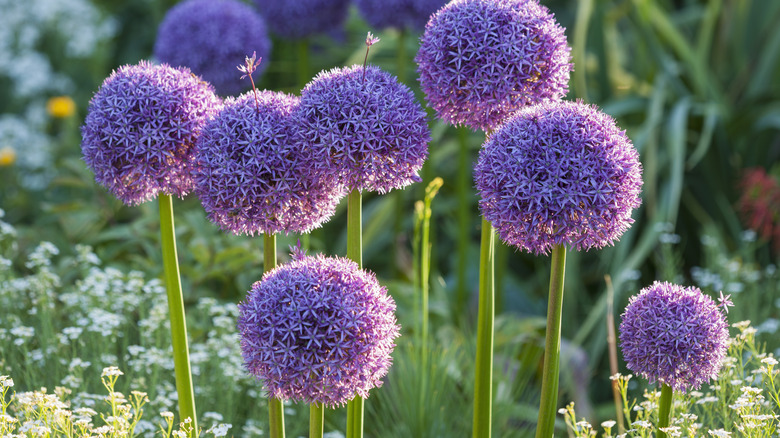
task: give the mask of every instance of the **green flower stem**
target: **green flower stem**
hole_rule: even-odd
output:
[[[362,197],[359,189],[354,189],[348,194],[347,229],[347,257],[355,262],[362,270]],[[364,399],[357,394],[347,405],[347,427],[346,438],[362,438],[363,434]]]
[[[662,387],[659,403],[659,416],[656,434],[656,438],[666,438],[667,434],[660,429],[665,428],[670,425],[672,402],[673,398],[673,390],[669,385],[663,384]]]
[[[495,235],[492,225],[483,218],[482,223],[479,276],[479,299],[475,380],[473,438],[489,438],[491,434],[492,400],[493,339],[494,315],[494,259]]]
[[[462,315],[468,299],[466,281],[466,276],[468,261],[468,250],[470,239],[470,218],[468,193],[471,185],[471,177],[473,165],[469,152],[468,139],[469,132],[467,128],[463,127],[458,130],[459,143],[457,185],[456,190],[458,202],[457,212],[458,224],[457,255],[457,268],[456,273],[457,277],[454,315]]]
[[[270,438],[284,438],[285,434],[284,427],[284,414],[282,401],[273,397],[269,397],[268,401]],[[277,263],[276,244],[276,238],[275,234],[264,233],[264,244],[263,248],[264,252],[264,273],[276,268]]]
[[[309,438],[322,438],[324,433],[324,404],[311,403],[310,406],[310,417]]]
[[[180,420],[190,418],[193,429],[193,436],[197,438],[198,430],[188,346],[185,315],[175,237],[172,199],[170,195],[158,194],[162,251],[164,274],[168,301],[176,385],[178,397]]]
[[[302,39],[297,42],[297,73],[298,77],[297,78],[298,84],[301,90],[307,84],[310,79],[309,70],[309,43],[308,39]]]
[[[564,285],[566,250],[563,245],[556,245],[552,251],[552,261],[547,314],[547,322],[542,380],[541,399],[536,434],[536,438],[551,438],[554,434],[554,430],[559,382],[559,372],[560,366],[559,362],[561,343],[561,321]]]

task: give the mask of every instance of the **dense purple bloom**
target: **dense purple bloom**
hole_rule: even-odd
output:
[[[300,152],[291,142],[294,125],[291,115],[299,105],[299,98],[279,92],[264,91],[256,94],[250,91],[237,98],[228,97],[221,111],[207,123],[197,144],[195,180],[197,193],[210,219],[223,229],[238,234],[293,232],[308,232],[331,217],[343,192],[336,184],[327,184],[327,180],[314,177],[307,162],[303,162]]]
[[[212,84],[221,95],[232,95],[241,92],[248,84],[239,81],[234,70],[228,67],[254,52],[267,61],[260,68],[259,73],[265,68],[271,48],[271,44],[263,18],[252,8],[238,0],[188,0],[174,6],[168,12],[159,27],[153,53],[157,59],[168,64],[186,66]]]
[[[571,68],[570,51],[564,32],[547,8],[542,6],[535,0],[454,0],[433,15],[426,26],[416,58],[421,85],[429,104],[437,113],[439,118],[449,123],[490,131],[520,107],[550,100],[558,100],[567,93]]]
[[[445,0],[356,0],[356,5],[361,14],[372,27],[382,29],[380,28],[391,27],[401,29],[405,28],[422,29],[425,25],[432,14],[448,2]]]
[[[286,400],[322,403],[330,407],[344,404],[356,395],[367,398],[369,390],[382,384],[381,379],[387,374],[399,329],[394,315],[396,304],[372,273],[362,270],[353,261],[343,258],[311,257],[293,253],[293,260],[265,274],[261,282],[256,282],[239,308],[238,328],[243,359],[248,372],[262,380],[271,397]]]
[[[318,74],[302,91],[301,104],[297,115],[299,126],[299,144],[319,173],[326,175],[334,175],[350,190],[357,189],[383,193],[421,180],[417,174],[427,156],[427,144],[430,140],[430,132],[427,125],[426,114],[408,87],[398,82],[396,78],[376,67],[353,66],[346,68],[339,68]]]
[[[476,186],[481,197],[479,203],[483,215],[496,229],[499,236],[507,243],[536,254],[548,254],[554,245],[561,244],[578,250],[604,247],[620,237],[633,221],[631,217],[632,210],[640,205],[641,167],[637,152],[623,131],[616,126],[614,119],[592,106],[581,103],[560,101],[541,104],[521,109],[489,137],[481,151],[475,169]]]
[[[314,34],[325,33],[341,28],[347,16],[350,0],[254,0],[255,4],[273,32],[282,37],[290,39],[302,39]]]
[[[678,391],[699,388],[703,382],[716,378],[727,350],[728,330],[725,316],[715,302],[695,287],[687,287],[664,282],[656,282],[632,297],[622,316],[620,327],[620,345],[629,369],[652,382],[658,381]]]
[[[143,61],[136,65],[126,65],[113,72],[104,82],[90,102],[85,123],[82,127],[82,153],[87,165],[95,174],[96,180],[127,205],[136,205],[156,197],[159,192],[182,197],[193,190],[194,185],[191,173],[194,145],[207,118],[217,110],[221,103],[210,85],[185,68],[173,68],[166,65],[156,65]]]

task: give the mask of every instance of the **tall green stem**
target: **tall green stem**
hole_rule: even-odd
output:
[[[566,251],[564,245],[556,245],[552,251],[552,261],[547,314],[547,323],[544,356],[541,399],[536,434],[536,438],[551,438],[554,434],[554,430],[559,382],[559,364],[561,341],[561,321],[564,285]]]
[[[359,189],[354,189],[348,194],[347,231],[347,257],[357,263],[360,268],[362,268],[362,197]],[[346,438],[362,438],[363,434],[364,399],[357,394],[347,405],[347,429]]]
[[[324,405],[320,403],[311,403],[310,406],[310,417],[309,438],[322,438],[324,433]]]
[[[189,357],[186,323],[176,246],[172,200],[170,195],[158,194],[164,274],[168,301],[176,385],[179,405],[179,416],[182,421],[190,417],[193,430],[193,435],[197,438],[198,430],[191,371]]]
[[[494,239],[495,234],[491,224],[483,218],[482,223],[479,276],[479,299],[475,380],[473,438],[489,438],[491,434],[492,402],[493,337],[494,317]]]
[[[468,128],[459,128],[458,133],[459,143],[458,162],[457,191],[458,205],[457,209],[458,227],[457,252],[457,267],[456,271],[457,279],[454,315],[462,315],[468,298],[466,280],[466,274],[468,262],[468,256],[470,219],[469,208],[470,204],[468,196],[471,180],[472,163],[468,145]]]
[[[297,42],[297,80],[301,90],[307,84],[310,79],[309,70],[309,41],[306,39],[302,39]]]
[[[269,411],[269,426],[271,438],[284,438],[285,434],[284,427],[284,414],[282,402],[280,399],[269,397],[268,403]],[[264,244],[263,248],[264,254],[264,273],[276,268],[277,263],[276,244],[276,238],[275,234],[264,233]]]
[[[669,385],[663,384],[662,387],[659,403],[659,416],[656,434],[656,438],[666,438],[667,434],[660,429],[669,427],[670,423],[673,394],[673,390]]]

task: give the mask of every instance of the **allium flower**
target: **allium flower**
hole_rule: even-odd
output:
[[[466,125],[474,129],[493,130],[506,118],[519,108],[528,105],[562,98],[567,92],[571,68],[570,51],[564,32],[547,8],[538,4],[537,0],[454,0],[433,15],[426,26],[416,58],[421,86],[430,105],[442,120],[457,125]]]
[[[652,382],[659,381],[677,391],[696,389],[711,379],[716,378],[726,353],[728,340],[728,326],[724,315],[714,301],[695,287],[687,287],[664,282],[656,282],[631,298],[623,314],[619,332],[620,344],[628,368]]]
[[[154,56],[161,61],[174,66],[186,66],[212,84],[219,93],[225,95],[234,95],[246,88],[246,84],[239,81],[232,70],[226,66],[233,65],[235,61],[256,52],[259,57],[266,59],[259,72],[265,68],[271,48],[265,21],[254,9],[238,0],[188,0],[174,6],[168,12],[159,27],[154,49]]]
[[[372,27],[382,29],[380,28],[391,27],[400,29],[404,28],[423,29],[429,18],[436,11],[448,2],[445,0],[356,0],[356,6],[361,14]]]
[[[496,229],[499,236],[507,243],[536,254],[548,254],[554,245],[561,244],[577,250],[603,247],[612,244],[633,222],[631,211],[640,205],[641,167],[637,152],[628,138],[616,125],[614,119],[589,104],[560,101],[523,108],[489,137],[481,151],[475,169],[476,186],[481,197],[479,203],[483,215]]]
[[[311,169],[290,140],[294,127],[291,115],[298,106],[299,98],[282,93],[267,91],[256,93],[250,91],[237,98],[228,97],[221,111],[207,123],[197,144],[195,180],[197,193],[210,219],[223,229],[238,234],[293,232],[308,232],[331,217],[343,192],[337,184],[328,184],[326,179],[314,179]]]
[[[191,192],[194,186],[191,173],[194,144],[206,119],[216,111],[221,103],[211,86],[185,68],[173,68],[166,65],[154,65],[142,60],[138,65],[127,65],[112,73],[104,82],[90,102],[85,123],[82,127],[82,153],[87,165],[95,174],[97,182],[104,186],[127,205],[136,205],[156,197],[159,192],[182,197]]]
[[[244,364],[249,373],[262,380],[271,397],[322,404],[332,407],[344,404],[356,395],[367,398],[370,389],[381,385],[391,363],[390,355],[399,332],[394,313],[396,305],[372,273],[360,269],[356,263],[346,258],[311,257],[296,253],[291,262],[280,266],[264,275],[262,281],[254,283],[245,301],[239,304],[238,328]]]
[[[314,34],[325,33],[341,28],[346,19],[350,1],[346,0],[286,0],[282,1],[270,0],[254,0],[255,4],[273,32],[282,37],[290,39],[301,39]]]
[[[395,188],[399,188],[421,180],[417,174],[427,156],[427,143],[431,140],[424,111],[408,87],[398,82],[396,78],[374,66],[364,67],[355,65],[347,68],[339,68],[318,74],[302,91],[301,102],[297,117],[299,125],[299,146],[309,157],[310,161],[322,175],[334,175],[349,189],[371,190],[383,193]]]

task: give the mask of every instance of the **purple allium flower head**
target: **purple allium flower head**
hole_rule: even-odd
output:
[[[439,118],[449,123],[489,131],[494,129],[517,109],[527,105],[562,98],[567,92],[571,68],[570,51],[564,32],[547,8],[538,4],[537,0],[454,0],[434,14],[426,26],[416,58],[421,85],[429,104],[437,113]]]
[[[727,350],[728,332],[726,318],[714,301],[695,287],[687,287],[664,282],[656,282],[631,298],[622,316],[619,335],[621,348],[629,369],[652,382],[658,381],[678,391],[699,388],[703,382],[716,378]]]
[[[238,330],[244,364],[249,373],[262,380],[271,397],[287,400],[320,403],[332,407],[344,404],[356,395],[367,398],[370,388],[381,386],[381,379],[387,374],[399,329],[394,315],[396,304],[372,273],[359,269],[358,265],[349,259],[307,256],[293,252],[293,260],[265,274],[261,281],[255,283],[244,301],[239,304]]]
[[[641,204],[642,171],[637,152],[623,131],[616,126],[614,119],[592,106],[581,103],[558,101],[522,108],[486,140],[475,167],[476,186],[481,197],[479,203],[483,215],[495,228],[502,240],[521,249],[537,254],[548,254],[554,246],[561,244],[577,250],[605,247],[620,237],[633,221],[630,213]]]
[[[314,34],[325,33],[341,28],[347,16],[350,0],[253,0],[261,15],[263,15],[272,31],[283,38],[294,39],[302,39]]]
[[[157,59],[168,64],[186,66],[212,84],[221,95],[234,95],[247,88],[247,84],[240,81],[231,67],[239,60],[255,52],[267,61],[258,70],[261,74],[266,65],[271,48],[265,21],[254,9],[238,0],[188,0],[174,6],[168,12],[159,27],[153,53]]]
[[[197,144],[195,177],[196,191],[209,218],[224,230],[239,234],[291,232],[307,232],[320,225],[331,217],[339,200],[345,193],[337,184],[327,184],[327,180],[313,177],[312,170],[292,143],[292,133],[295,128],[291,115],[299,105],[299,98],[279,92],[264,91],[255,93],[251,91],[236,98],[228,97],[221,111],[207,123]]]
[[[427,125],[426,114],[409,88],[389,74],[374,66],[339,68],[318,74],[303,90],[297,118],[299,125],[299,145],[320,174],[335,175],[347,189],[369,190],[384,193],[395,188],[400,188],[421,180],[417,174],[427,156],[427,144],[430,140],[430,132]]]
[[[82,129],[82,153],[87,165],[95,174],[96,180],[126,205],[136,205],[147,201],[162,193],[182,197],[193,190],[192,161],[194,145],[207,118],[217,111],[221,104],[212,87],[185,68],[173,68],[167,65],[155,65],[142,60],[138,65],[126,65],[113,72],[103,83],[90,102],[86,119]]]
[[[387,27],[391,27],[399,29],[407,28],[418,29],[423,29],[431,14],[446,4],[447,0],[356,0],[356,5],[361,14],[372,27],[380,29]]]

